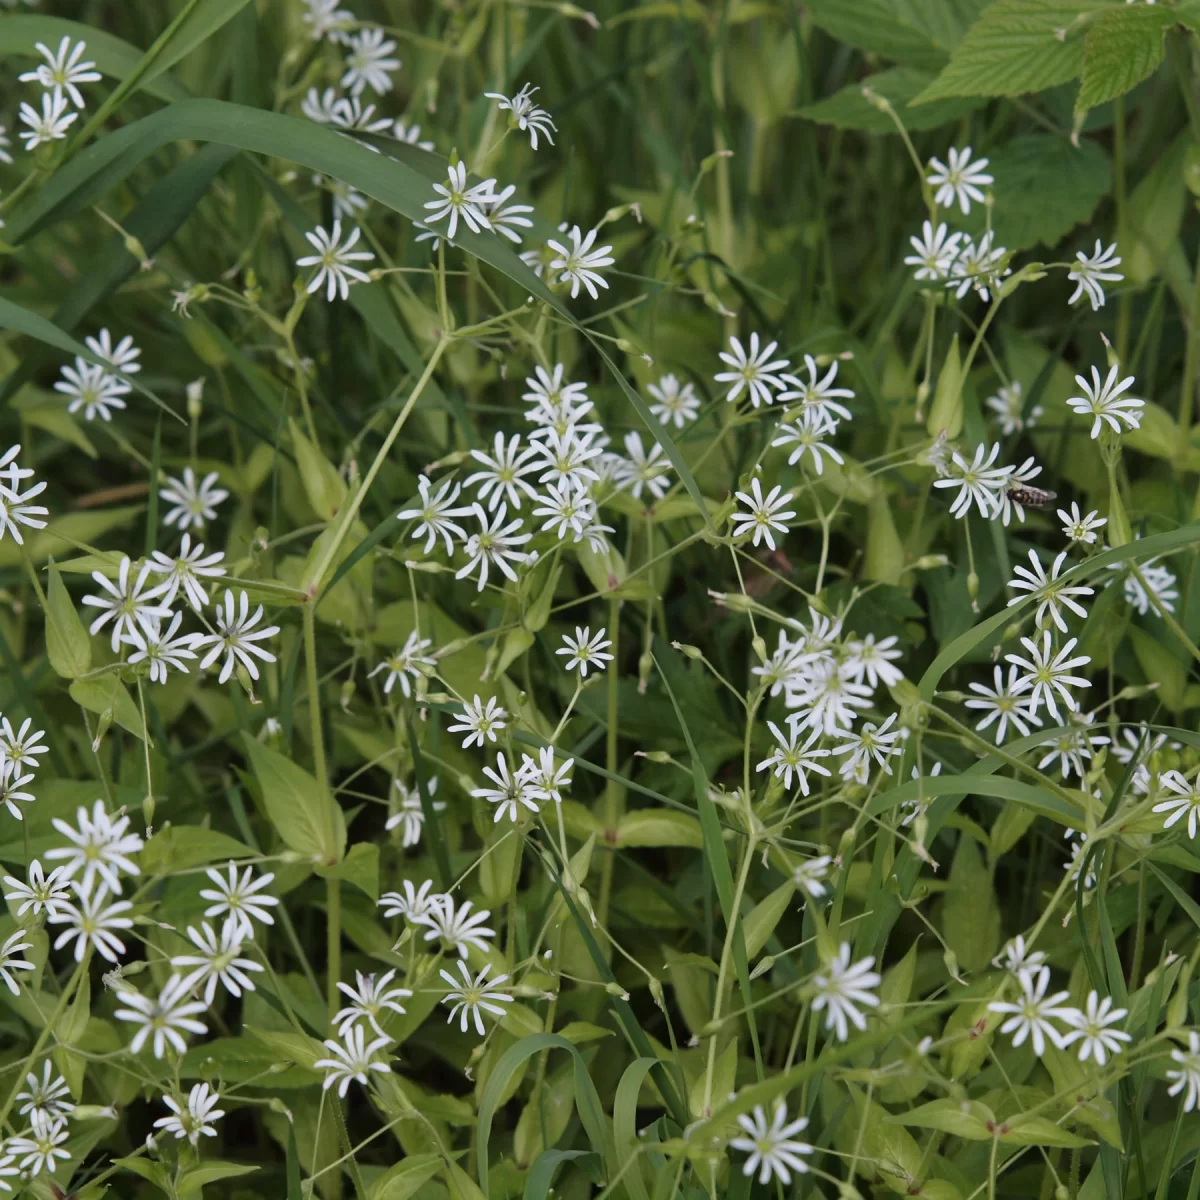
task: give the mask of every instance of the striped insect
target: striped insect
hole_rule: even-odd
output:
[[[1007,495],[1014,504],[1024,507],[1038,509],[1047,507],[1058,498],[1055,491],[1039,489],[1025,484],[1010,484],[1007,489]]]

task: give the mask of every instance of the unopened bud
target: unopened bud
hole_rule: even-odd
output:
[[[946,554],[927,554],[920,557],[914,565],[916,570],[928,570],[943,567],[948,565],[949,559]]]
[[[626,1001],[630,998],[629,994],[617,981],[613,981],[606,984],[606,991],[611,995]]]
[[[341,690],[340,701],[343,712],[348,712],[351,703],[355,694],[355,684],[352,679],[348,679],[343,684]]]
[[[405,568],[411,571],[433,574],[453,571],[453,567],[436,562],[406,559],[404,563]]]
[[[155,799],[152,794],[147,794],[144,798],[142,806],[142,810],[144,822],[147,832],[150,833],[152,829],[156,805]]]
[[[293,1118],[290,1110],[278,1096],[272,1096],[269,1101],[269,1107],[271,1111],[277,1113],[286,1117],[289,1122],[292,1122]]]
[[[766,644],[762,636],[756,634],[752,640],[752,649],[760,662],[765,662],[768,657]]]
[[[93,752],[98,752],[100,746],[112,723],[113,717],[113,711],[109,710],[100,714],[97,724],[96,732],[94,736],[92,746]]]
[[[253,681],[248,672],[243,667],[239,666],[235,672],[236,678],[245,691],[249,700],[252,705],[256,705],[261,704],[261,700],[256,697],[253,686]]]
[[[668,753],[664,751],[635,751],[635,756],[644,758],[651,762],[663,764],[668,763],[673,761],[672,756]]]
[[[768,955],[759,961],[749,975],[750,981],[758,978],[767,973],[774,967],[776,959],[774,955]]]
[[[648,985],[654,1003],[665,1013],[665,997],[661,981],[651,975]]]
[[[206,379],[202,377],[187,383],[186,388],[187,413],[190,420],[194,422],[200,418],[202,410],[202,400]]]
[[[674,649],[682,653],[687,657],[693,660],[703,660],[703,654],[699,648],[693,645],[682,643],[674,640],[671,644]]]
[[[979,590],[979,578],[976,572],[972,571],[968,574],[967,582],[968,594],[973,603],[976,601]]]

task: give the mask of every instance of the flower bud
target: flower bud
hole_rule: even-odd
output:
[[[673,641],[671,644],[674,649],[682,653],[691,660],[703,660],[703,655],[701,650],[693,645]]]

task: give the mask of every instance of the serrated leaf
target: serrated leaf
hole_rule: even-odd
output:
[[[896,124],[889,115],[870,102],[864,94],[864,88],[868,88],[889,102],[906,130],[924,131],[955,120],[983,105],[987,99],[979,97],[955,97],[911,108],[909,103],[934,82],[934,73],[915,67],[903,66],[874,73],[865,79],[848,85],[826,99],[797,110],[797,115],[817,123],[881,134],[898,133]]]
[[[1032,134],[1013,139],[991,155],[989,171],[995,176],[993,222],[997,243],[1012,251],[1026,249],[1040,243],[1052,248],[1078,224],[1088,221],[1111,186],[1111,164],[1101,146],[1085,139],[1077,148],[1069,139],[1048,134]]]
[[[1085,37],[1080,89],[1076,102],[1076,111],[1082,112],[1123,95],[1152,74],[1163,59],[1165,34],[1175,18],[1170,8],[1146,5],[1131,5],[1105,14],[1089,28]]]
[[[1107,0],[999,0],[989,5],[968,31],[935,81],[912,101],[915,106],[955,96],[1017,96],[1066,83],[1080,75],[1084,50],[1084,22],[1088,14],[1110,6]]]
[[[804,7],[816,24],[837,39],[861,49],[903,62],[935,69],[941,66],[987,0],[817,0],[808,0]]]

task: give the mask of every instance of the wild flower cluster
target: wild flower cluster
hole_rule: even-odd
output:
[[[899,127],[917,215],[885,253],[892,309],[869,336],[829,295],[800,330],[730,218],[725,141],[668,200],[630,190],[593,225],[596,197],[568,186],[571,137],[551,79],[513,91],[508,33],[458,120],[439,111],[427,34],[374,21],[335,0],[287,0],[273,104],[214,115],[246,173],[206,197],[217,228],[256,196],[245,246],[212,231],[196,246],[133,216],[104,219],[128,259],[110,314],[0,303],[4,328],[42,346],[5,366],[21,434],[0,457],[1,855],[6,865],[0,956],[7,1042],[0,1088],[0,1192],[90,1199],[145,1183],[174,1198],[249,1176],[239,1196],[544,1194],[721,1195],[863,1195],[858,1187],[939,1200],[982,1194],[1079,1195],[1121,1175],[1165,1195],[1200,1099],[1199,737],[1167,716],[1195,709],[1194,522],[1135,483],[1142,454],[1195,472],[1190,422],[1159,407],[1143,340],[1130,354],[1129,314],[1146,254],[1126,223],[1064,261],[1023,260],[1001,245],[1004,149],[918,155],[899,107],[869,88],[852,98]],[[15,49],[37,65],[15,76],[26,163],[0,152],[19,179],[3,210],[21,288],[48,287],[42,230],[93,190],[88,156],[129,130],[78,129],[89,89],[126,76],[108,41],[66,35]],[[996,323],[1022,304],[1066,312],[1074,358],[1042,334]],[[142,169],[131,148],[104,162],[106,188]],[[599,29],[598,19],[566,5],[553,18]],[[1184,387],[1194,389],[1197,342],[1189,332]],[[402,41],[422,64],[407,80]]]

